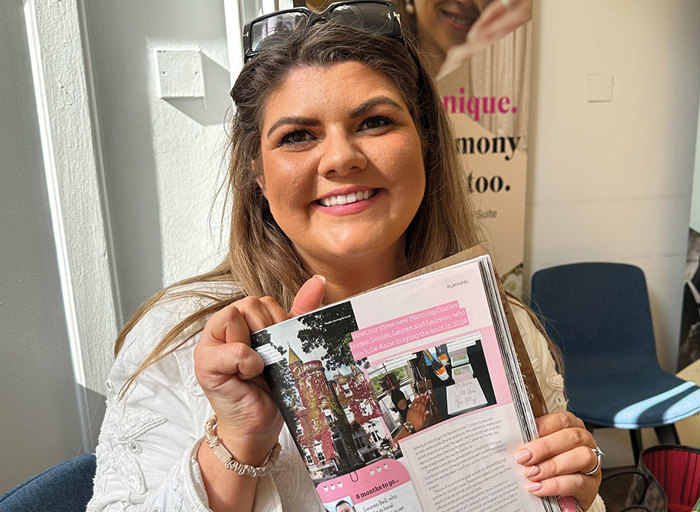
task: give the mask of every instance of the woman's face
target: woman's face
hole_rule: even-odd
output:
[[[358,62],[346,62],[324,67],[303,67],[294,69],[280,86],[267,99],[262,122],[261,143],[262,174],[258,180],[275,219],[312,271],[344,261],[380,262],[404,254],[404,233],[423,199],[425,180],[420,139],[407,106],[397,88],[385,76]]]
[[[430,42],[429,46],[433,46],[429,50],[445,53],[453,46],[465,43],[467,34],[471,27],[476,21],[485,7],[492,0],[413,0],[415,4],[415,14],[418,26],[418,37],[422,47],[425,42]]]

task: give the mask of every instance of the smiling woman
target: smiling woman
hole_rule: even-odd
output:
[[[332,301],[347,293],[353,294],[403,274],[407,269],[404,257],[404,234],[415,215],[423,198],[425,181],[420,138],[410,112],[400,93],[386,76],[358,62],[345,62],[326,67],[304,67],[295,71],[270,95],[262,124],[261,174],[258,182],[277,223],[292,242],[294,249],[307,264],[328,278],[326,297]],[[342,260],[342,275],[335,271]],[[342,287],[343,291],[335,296],[336,287]],[[354,84],[351,89],[337,84]]]
[[[110,373],[108,407],[100,437],[95,494],[87,510],[184,510],[305,512],[324,510],[262,376],[263,362],[250,345],[250,333],[378,285],[473,246],[481,239],[440,97],[414,47],[385,27],[387,18],[398,24],[395,7],[389,2],[345,2],[330,7],[334,19],[317,25],[305,10],[288,12],[263,18],[267,30],[249,31],[261,34],[231,93],[237,109],[232,122],[229,186],[232,222],[228,255],[214,271],[175,284],[148,300],[127,324],[116,342],[116,361]],[[596,443],[576,418],[563,412],[539,418],[543,434],[549,438],[523,445],[518,459],[532,480],[528,489],[536,495],[572,494],[585,509],[593,503],[601,476],[592,451]],[[546,340],[521,309],[526,341],[537,359],[551,409],[563,405],[562,391],[546,387],[546,377],[557,374]]]

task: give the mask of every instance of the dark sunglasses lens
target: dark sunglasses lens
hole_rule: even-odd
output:
[[[254,23],[251,28],[251,50],[255,52],[259,51],[267,47],[276,45],[287,38],[294,30],[304,24],[307,18],[306,14],[302,12],[288,12],[274,15]]]
[[[384,4],[369,2],[359,2],[354,4],[346,4],[336,7],[332,12],[330,16],[338,20],[344,25],[377,33],[383,35],[392,33],[392,18],[390,10],[388,6]]]

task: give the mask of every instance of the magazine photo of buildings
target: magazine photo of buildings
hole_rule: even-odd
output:
[[[281,361],[266,367],[266,377],[271,384],[272,393],[292,434],[315,483],[354,471],[377,459],[393,456],[391,438],[384,424],[381,410],[368,382],[353,359],[348,346],[352,333],[357,327],[350,303],[346,302],[297,318],[295,322],[286,322],[255,334],[257,340],[271,343],[283,357]]]

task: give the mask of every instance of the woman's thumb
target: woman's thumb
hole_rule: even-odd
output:
[[[326,278],[320,275],[316,275],[305,282],[299,290],[295,297],[293,305],[289,312],[290,316],[297,316],[311,311],[321,306],[325,290]]]

